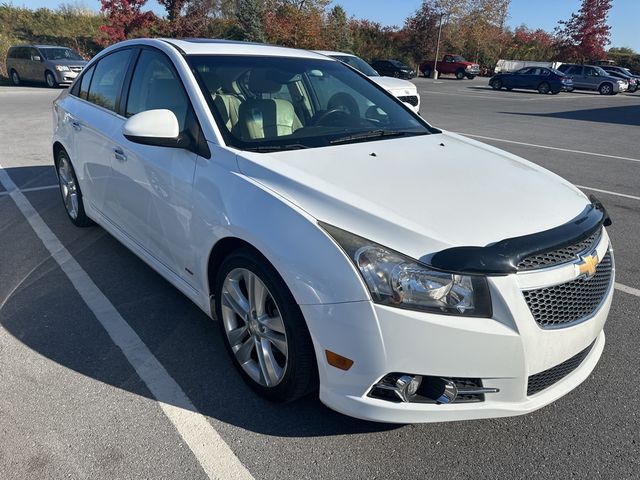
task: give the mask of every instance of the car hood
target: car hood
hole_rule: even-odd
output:
[[[417,91],[416,85],[409,81],[391,77],[383,76],[378,76],[376,77],[368,77],[373,81],[388,91],[403,91],[403,94],[408,95],[415,94]]]
[[[53,64],[59,65],[63,65],[71,67],[72,66],[84,66],[89,62],[82,60],[46,60],[49,62]]]
[[[413,257],[427,261],[432,254],[442,249],[457,246],[484,246],[504,239],[543,231],[566,223],[581,213],[589,202],[584,194],[560,177],[530,162],[490,146],[450,133],[438,134],[266,154],[242,152],[237,157],[239,171],[301,208],[316,219],[351,232]]]

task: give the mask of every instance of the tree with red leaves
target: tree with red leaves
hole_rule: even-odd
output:
[[[597,60],[606,58],[605,46],[609,43],[610,28],[607,24],[607,17],[612,5],[612,0],[582,0],[582,5],[578,13],[573,13],[569,20],[559,22],[559,26],[556,31],[560,41],[563,56],[567,60],[583,62]]]
[[[105,46],[133,37],[137,33],[141,33],[155,22],[157,18],[151,11],[141,12],[142,8],[145,4],[147,0],[101,0],[101,12],[105,14],[106,19],[106,23],[98,28],[103,35],[98,41],[99,43]]]

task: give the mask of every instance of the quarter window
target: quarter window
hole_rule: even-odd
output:
[[[162,53],[144,49],[141,54],[137,63],[132,79],[127,100],[126,111],[126,117],[145,111],[156,109],[167,109],[172,111],[177,117],[181,133],[184,131],[190,104],[181,82],[168,59]]]
[[[130,50],[122,50],[111,54],[99,60],[96,66],[91,81],[87,98],[88,101],[113,111],[116,111],[116,102],[129,62]]]
[[[88,99],[88,93],[91,80],[96,66],[92,66],[91,68],[84,73],[81,80],[80,87],[78,94],[79,98]]]

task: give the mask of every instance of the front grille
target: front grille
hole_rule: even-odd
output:
[[[523,271],[539,269],[571,262],[577,260],[580,254],[593,248],[598,242],[600,238],[602,230],[600,229],[587,238],[575,244],[555,250],[530,256],[525,258],[518,263],[517,268],[519,271]]]
[[[523,296],[536,322],[543,328],[556,328],[566,326],[588,318],[598,309],[605,297],[611,284],[613,269],[612,253],[607,253],[597,267],[596,272],[592,278],[580,278],[563,284],[532,290],[523,290]]]
[[[408,96],[401,96],[397,97],[402,101],[408,103],[413,106],[417,106],[418,104],[418,96],[416,95],[412,95]]]
[[[564,362],[556,366],[528,377],[527,396],[531,396],[553,385],[574,371],[584,360],[592,348],[595,342],[595,341],[585,349]]]

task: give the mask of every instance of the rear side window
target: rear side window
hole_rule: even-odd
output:
[[[79,98],[88,99],[89,88],[93,74],[95,70],[95,66],[93,66],[84,73],[81,80],[79,89],[78,94]]]
[[[182,84],[169,59],[162,53],[145,49],[141,53],[132,78],[126,105],[126,117],[145,111],[156,109],[167,109],[172,111],[177,117],[181,133],[184,131],[190,104]]]
[[[131,50],[122,50],[111,54],[99,60],[95,67],[89,88],[88,94],[86,99],[90,102],[108,109],[114,111],[116,110],[116,103],[129,62]]]
[[[14,48],[10,48],[7,55],[8,58],[17,58],[17,53],[18,49]]]

